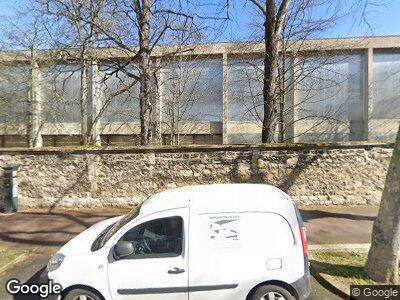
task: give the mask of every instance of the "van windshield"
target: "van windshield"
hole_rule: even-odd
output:
[[[142,205],[141,203],[122,218],[111,227],[103,233],[101,237],[99,237],[99,245],[98,249],[102,248],[107,241],[120,229],[129,222],[138,216]]]

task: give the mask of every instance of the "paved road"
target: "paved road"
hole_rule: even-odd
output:
[[[308,240],[309,244],[357,244],[370,243],[373,222],[375,219],[379,208],[375,206],[358,206],[356,207],[327,207],[305,208],[300,210],[307,230]]]
[[[318,282],[314,277],[311,277],[311,293],[309,298],[307,299],[312,300],[337,300],[341,299],[341,298],[332,293],[328,290],[326,289],[320,284]]]
[[[0,299],[32,300],[39,299],[41,298],[39,297],[16,295],[14,297],[8,294],[5,289],[6,282],[10,279],[13,278],[19,279],[21,283],[32,283],[39,282],[40,275],[41,275],[46,265],[50,255],[38,255],[34,254],[29,256],[23,261],[17,264],[11,268],[0,274]]]

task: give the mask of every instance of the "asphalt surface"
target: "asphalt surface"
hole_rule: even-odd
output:
[[[45,210],[22,211],[11,215],[0,214],[0,246],[31,248],[35,250],[27,258],[0,274],[0,299],[34,299],[31,297],[12,297],[6,293],[4,288],[7,280],[11,278],[17,278],[24,282],[36,282],[52,253],[76,235],[93,224],[107,218],[126,213],[127,210],[114,209],[91,210],[87,209],[78,211],[53,210],[49,211]],[[377,212],[377,207],[314,207],[300,210],[305,224],[308,230],[308,238],[309,244],[318,244],[369,243],[372,228],[372,224]],[[312,277],[311,279],[312,291],[309,299],[321,300],[340,299],[322,286]]]
[[[10,279],[18,279],[22,283],[36,283],[40,282],[40,276],[42,275],[46,265],[49,259],[50,255],[46,254],[34,254],[32,255],[28,255],[25,260],[18,263],[11,268],[0,274],[0,299],[32,300],[39,299],[41,297],[35,297],[31,295],[27,296],[21,295],[11,295],[7,293],[5,287],[7,283]]]
[[[323,207],[305,208],[300,210],[304,223],[307,229],[308,244],[359,244],[370,243],[373,223],[376,217],[379,208],[375,206],[358,206],[356,207]]]
[[[337,300],[342,299],[336,295],[332,293],[321,285],[314,277],[311,277],[311,293],[309,298],[307,299],[312,300]]]

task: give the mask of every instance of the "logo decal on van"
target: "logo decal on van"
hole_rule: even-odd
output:
[[[237,245],[239,240],[238,227],[239,216],[235,215],[236,216],[218,216],[210,217],[209,228],[209,237],[212,242],[217,244],[217,246],[221,247],[232,246]]]

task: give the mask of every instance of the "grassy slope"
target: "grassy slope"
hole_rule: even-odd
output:
[[[16,248],[4,247],[0,246],[0,268],[1,268],[16,258],[20,255],[25,253],[28,251],[25,249],[20,248]]]
[[[351,284],[356,285],[377,284],[367,277],[364,271],[364,266],[366,261],[367,253],[343,252],[313,252],[310,259],[314,261],[314,265],[321,274],[326,274],[331,279],[340,284],[349,287]]]

